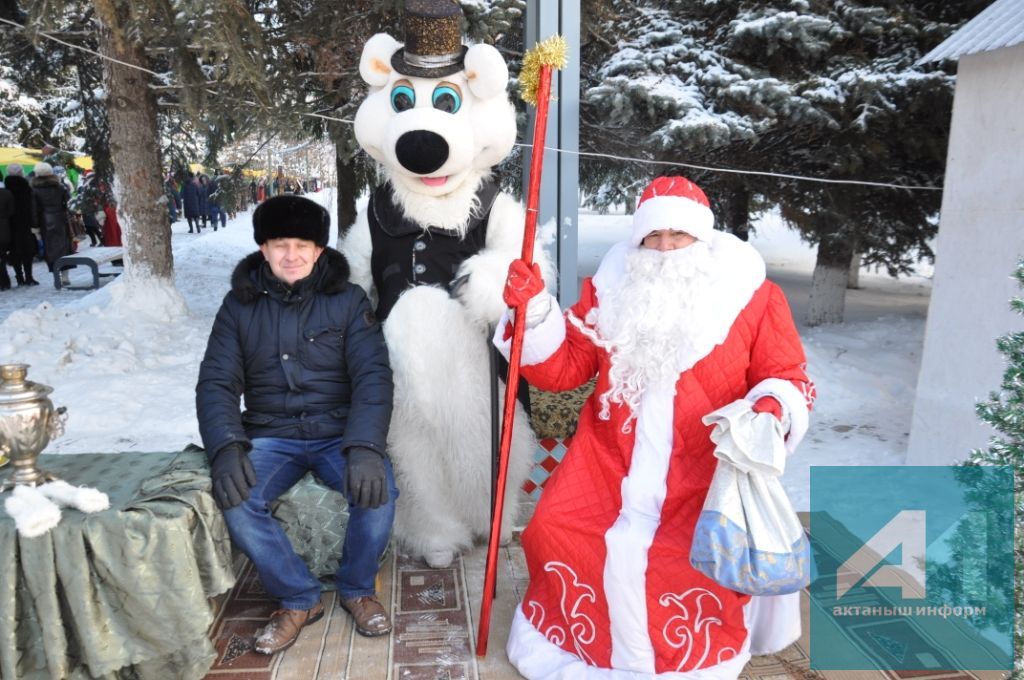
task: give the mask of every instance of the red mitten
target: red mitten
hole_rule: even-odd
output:
[[[525,305],[531,298],[544,291],[545,286],[538,263],[527,264],[522,258],[511,261],[503,294],[503,299],[507,306],[514,309]]]
[[[751,409],[756,413],[771,413],[777,420],[781,421],[783,413],[781,404],[776,398],[769,396],[765,396],[758,399]]]

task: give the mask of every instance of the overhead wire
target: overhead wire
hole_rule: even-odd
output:
[[[543,150],[581,157],[596,158],[649,165],[689,168],[704,171],[742,175],[761,176],[792,180],[841,185],[865,186],[913,191],[943,191],[942,187],[919,185],[910,185],[862,180],[828,178],[794,174],[701,165],[677,161],[661,161],[652,159],[583,151],[545,146]],[[68,47],[88,53],[105,60],[147,73],[164,82],[168,81],[166,75],[158,73],[149,69],[104,55],[92,49],[65,41],[45,31],[40,31],[38,35]],[[296,115],[310,117],[353,125],[354,120],[327,115],[322,113],[297,111]],[[0,22],[16,27],[23,31],[28,29],[15,21],[0,17]],[[242,99],[230,98],[235,101],[252,106],[261,107],[258,103]],[[526,149],[533,148],[530,144],[515,143],[515,146]],[[208,90],[212,94],[223,97],[224,95]]]

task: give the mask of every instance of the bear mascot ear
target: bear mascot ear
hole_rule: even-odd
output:
[[[386,85],[392,73],[391,57],[403,45],[386,33],[378,33],[369,39],[364,46],[360,60],[359,69],[360,75],[365,82],[372,87],[382,87]]]
[[[470,47],[465,55],[464,66],[470,89],[477,99],[489,99],[505,92],[509,76],[507,64],[497,49],[490,45],[484,44],[477,44]]]

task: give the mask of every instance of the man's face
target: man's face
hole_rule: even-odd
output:
[[[645,248],[661,251],[667,251],[685,248],[695,243],[697,239],[691,235],[683,231],[678,231],[667,229],[651,231],[643,240],[641,245]]]
[[[274,276],[289,285],[293,284],[311,273],[314,265],[324,248],[309,240],[294,238],[277,238],[268,240],[260,245],[260,249],[268,263]]]

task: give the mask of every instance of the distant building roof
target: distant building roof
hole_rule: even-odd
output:
[[[1024,0],[997,0],[930,52],[920,59],[919,63],[949,59],[957,59],[965,55],[989,51],[1024,43]]]

